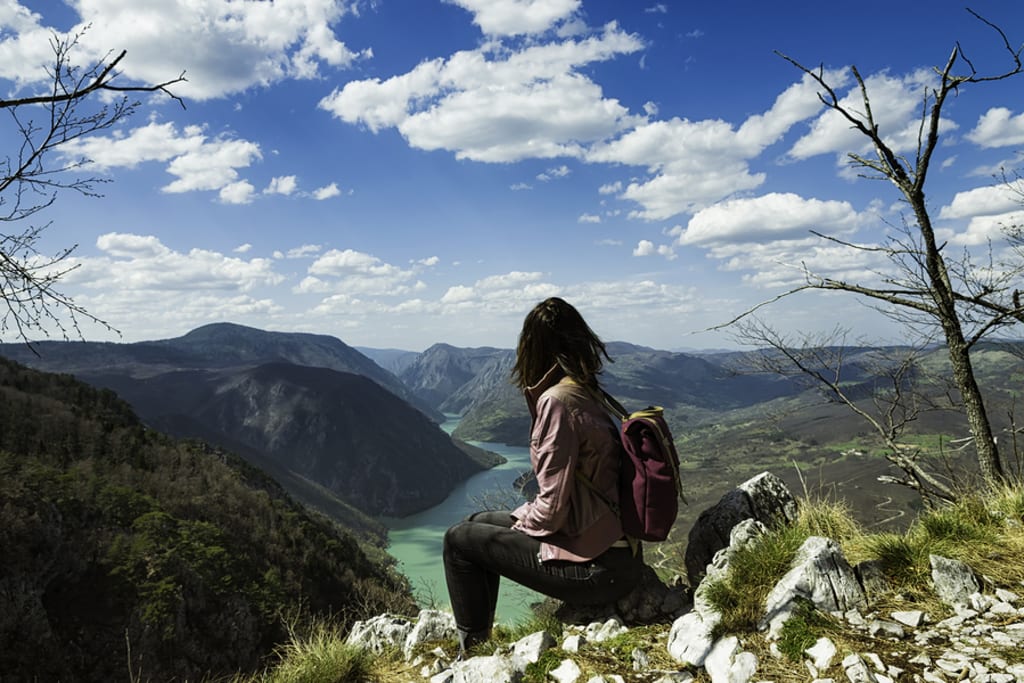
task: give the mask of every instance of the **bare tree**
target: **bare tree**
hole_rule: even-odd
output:
[[[782,53],[777,53],[820,85],[819,100],[869,141],[875,155],[848,154],[852,165],[861,169],[861,177],[888,180],[896,187],[913,215],[881,244],[858,244],[814,231],[822,239],[867,255],[882,255],[892,267],[880,275],[880,284],[849,282],[816,273],[804,266],[805,283],[741,314],[735,321],[745,318],[764,305],[804,290],[830,290],[856,294],[873,302],[878,309],[913,329],[939,329],[950,357],[953,379],[963,404],[981,474],[989,483],[1004,479],[1004,471],[993,432],[971,362],[971,350],[981,338],[1024,320],[1018,286],[1024,271],[1024,261],[1011,264],[977,263],[970,253],[950,254],[946,245],[937,240],[924,192],[933,153],[938,143],[941,114],[949,96],[967,87],[1009,79],[1022,73],[1021,48],[1013,49],[1003,30],[972,11],[967,10],[996,33],[1010,59],[1006,69],[982,75],[957,43],[943,67],[934,69],[939,82],[925,90],[913,161],[897,153],[876,122],[867,85],[855,66],[851,69],[859,90],[859,111],[844,102],[826,79],[824,68],[810,69]]]
[[[154,85],[121,85],[115,81],[122,75],[118,68],[127,53],[112,54],[86,67],[77,66],[71,58],[81,34],[68,37],[55,36],[50,40],[54,58],[44,93],[12,99],[0,99],[0,110],[5,110],[20,142],[18,148],[0,161],[0,338],[12,332],[17,339],[28,342],[30,334],[48,334],[52,326],[67,340],[70,332],[81,338],[79,319],[91,320],[112,329],[58,289],[59,282],[76,267],[67,260],[77,245],[66,247],[53,254],[41,253],[40,240],[49,223],[33,224],[39,213],[54,203],[60,190],[70,190],[89,197],[100,197],[97,187],[108,180],[88,173],[88,158],[71,158],[60,152],[63,146],[113,126],[132,115],[141,103],[128,97],[138,93],[162,93],[185,105],[168,87],[185,81],[184,72],[176,78]]]
[[[808,333],[787,337],[757,318],[749,317],[736,324],[736,337],[741,343],[757,346],[762,351],[745,356],[740,372],[768,372],[785,376],[823,394],[827,401],[843,405],[865,421],[886,448],[885,458],[903,473],[880,479],[915,489],[926,503],[955,501],[969,487],[970,475],[954,463],[949,451],[931,452],[915,440],[906,438],[910,429],[927,412],[956,410],[958,405],[945,378],[926,376],[920,361],[927,352],[928,339],[919,345],[884,348],[848,344],[848,331],[840,327],[825,333]]]

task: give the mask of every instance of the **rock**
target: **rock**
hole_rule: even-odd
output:
[[[416,623],[404,640],[403,651],[406,660],[410,659],[415,648],[422,643],[452,639],[457,637],[455,620],[451,613],[437,610],[421,610]]]
[[[648,654],[644,651],[635,647],[631,653],[632,665],[633,671],[639,672],[648,669],[650,665],[650,660]]]
[[[403,617],[383,614],[364,621],[357,621],[352,627],[346,639],[347,644],[371,650],[379,654],[387,649],[403,647],[407,638],[414,628],[414,624],[409,620]]]
[[[676,620],[671,627],[667,647],[669,653],[676,661],[686,665],[698,667],[704,665],[706,659],[715,644],[711,636],[712,630],[721,618],[719,613],[713,612],[703,614],[695,609]]]
[[[740,650],[738,639],[734,636],[727,636],[719,640],[705,660],[705,668],[712,683],[748,683],[756,672],[758,661],[755,655]]]
[[[835,656],[837,652],[836,646],[828,638],[822,637],[816,641],[814,645],[804,651],[811,659],[812,663],[818,673],[825,671],[831,667]]]
[[[980,588],[978,581],[973,572],[967,565],[962,562],[937,555],[930,555],[932,581],[937,595],[945,603],[949,605],[965,605],[969,603],[971,594],[978,592]]]
[[[866,606],[866,597],[851,567],[834,541],[821,537],[809,537],[797,552],[792,568],[771,591],[766,599],[766,612],[762,625],[770,629],[770,637],[776,638],[782,625],[792,613],[798,599],[807,599],[818,609],[826,612],[845,611]]]
[[[842,665],[850,683],[879,683],[878,679],[860,655],[852,654],[843,659]]]
[[[496,655],[483,657],[473,657],[469,659],[455,662],[452,666],[452,676],[449,683],[480,683],[484,681],[488,683],[518,683],[521,679],[521,672],[517,671],[509,658]]]
[[[562,661],[558,667],[548,673],[549,676],[559,683],[574,683],[578,679],[582,672],[578,665],[570,659],[567,659]]]
[[[580,634],[572,634],[565,638],[561,646],[564,651],[572,653],[578,652],[580,645],[586,642],[585,638]]]
[[[892,621],[880,619],[875,619],[869,623],[868,630],[872,637],[879,637],[895,639],[902,639],[905,634],[903,627],[898,623]]]
[[[885,575],[883,566],[881,562],[877,560],[867,560],[857,564],[854,568],[855,573],[869,600],[872,596],[884,593],[890,587],[890,581]]]
[[[617,618],[613,617],[602,623],[596,622],[588,625],[584,633],[584,637],[588,641],[599,643],[619,635],[629,629]]]
[[[669,624],[686,610],[692,602],[688,586],[682,585],[669,587],[659,578],[652,567],[644,565],[637,585],[627,594],[613,604],[589,605],[581,605],[565,602],[559,603],[554,613],[559,620],[568,624],[585,624],[614,617],[629,625],[661,623]]]
[[[732,529],[743,519],[755,519],[769,527],[782,523],[792,522],[796,517],[796,501],[781,479],[766,471],[724,495],[715,506],[702,512],[689,533],[685,559],[687,574],[691,586],[696,586],[704,575],[707,567],[718,551],[728,546]]]
[[[920,610],[913,610],[909,611],[895,611],[890,614],[890,617],[895,621],[911,628],[916,628],[923,622],[925,613]]]
[[[663,675],[654,681],[653,683],[691,683],[696,679],[690,672],[671,672]]]
[[[511,659],[513,667],[521,673],[525,671],[527,665],[536,662],[545,651],[555,646],[556,642],[551,634],[545,631],[538,631],[519,640],[512,645]]]

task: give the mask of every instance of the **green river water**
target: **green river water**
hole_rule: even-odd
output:
[[[528,448],[495,443],[473,442],[476,446],[498,453],[507,459],[506,463],[475,475],[455,488],[441,504],[417,514],[403,518],[387,518],[383,520],[389,530],[389,553],[398,560],[400,571],[408,577],[421,605],[450,609],[442,562],[442,542],[445,531],[454,524],[480,508],[480,500],[489,494],[512,491],[515,479],[530,468]],[[496,614],[496,622],[511,625],[528,616],[530,604],[544,597],[508,580],[502,580]],[[458,421],[452,420],[441,426],[450,433]]]

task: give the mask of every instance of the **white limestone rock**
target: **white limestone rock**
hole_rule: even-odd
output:
[[[924,622],[925,613],[920,610],[911,610],[907,611],[895,611],[890,613],[890,617],[897,622],[911,628],[917,628]]]
[[[832,665],[837,649],[830,639],[821,636],[814,645],[804,651],[810,658],[812,664],[818,673],[828,670]]]
[[[454,617],[451,613],[437,610],[420,610],[416,623],[405,638],[403,645],[403,653],[407,661],[410,659],[415,648],[422,643],[452,639],[458,637]]]
[[[479,683],[483,682],[492,683],[518,683],[521,679],[521,672],[517,671],[508,657],[495,655],[489,656],[474,657],[453,663],[451,671],[453,675],[449,683]]]
[[[524,637],[512,644],[511,649],[511,660],[513,668],[521,673],[525,671],[528,664],[537,662],[544,652],[556,645],[554,637],[546,631],[539,631]]]
[[[669,654],[679,663],[698,667],[704,664],[714,645],[711,633],[721,617],[716,611],[705,614],[695,610],[675,620],[670,630],[667,647]]]
[[[769,638],[777,638],[783,624],[790,616],[798,598],[809,599],[817,609],[828,612],[845,611],[867,607],[866,597],[852,569],[834,540],[813,536],[807,539],[798,551],[790,570],[771,591],[766,600],[766,612],[762,625],[769,628]]]
[[[584,636],[587,641],[598,643],[608,640],[628,631],[628,629],[619,618],[613,617],[604,622],[595,622],[588,625],[585,630]]]
[[[970,567],[959,561],[932,554],[930,558],[932,582],[937,595],[944,603],[953,606],[962,606],[968,604],[972,594],[980,591],[980,586],[976,577]]]
[[[717,642],[705,660],[705,670],[713,683],[749,683],[756,672],[758,664],[757,658],[753,653],[742,651],[739,646],[738,638],[734,636],[727,636]]]
[[[565,659],[560,663],[558,667],[550,671],[548,675],[559,683],[575,683],[578,679],[582,672],[579,666],[572,659]]]
[[[565,638],[562,644],[562,650],[572,653],[577,653],[581,645],[587,641],[581,634],[572,634]]]
[[[861,656],[856,654],[852,654],[843,659],[842,663],[847,679],[852,683],[879,683],[878,679],[875,674]]]
[[[387,649],[403,647],[406,639],[413,630],[414,624],[405,617],[383,614],[364,620],[357,621],[352,627],[346,639],[346,644],[370,650],[379,653]]]

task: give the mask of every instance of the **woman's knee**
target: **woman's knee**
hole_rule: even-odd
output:
[[[466,534],[465,526],[468,524],[467,520],[456,524],[448,528],[445,533],[443,539],[443,547],[446,553],[451,549],[456,548],[463,542]]]

